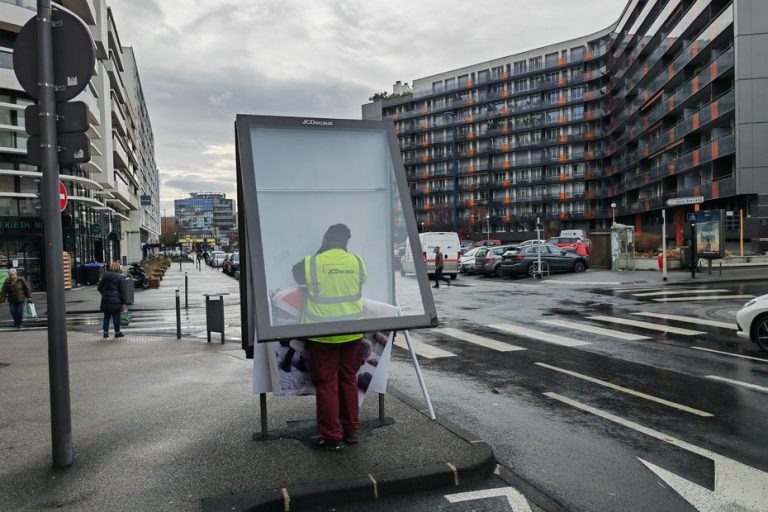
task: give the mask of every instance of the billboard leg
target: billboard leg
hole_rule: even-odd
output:
[[[379,421],[384,424],[386,418],[385,411],[385,394],[381,392],[378,396],[379,414]]]
[[[429,415],[430,419],[435,420],[436,418],[431,400],[428,392],[418,360],[414,349],[412,343],[409,331],[404,329],[403,333],[405,337],[409,352],[411,356],[419,383],[426,402],[428,407]]]
[[[260,418],[261,430],[260,434],[255,432],[252,436],[252,441],[267,440],[268,438],[268,419],[266,393],[259,393],[260,411]]]

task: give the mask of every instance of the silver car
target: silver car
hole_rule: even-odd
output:
[[[460,263],[460,272],[465,273],[471,274],[475,272],[476,266],[476,259],[475,261],[476,253],[480,250],[480,246],[469,250],[461,256]]]
[[[508,250],[515,247],[515,245],[501,245],[503,246],[480,247],[475,256],[476,273],[489,276],[498,276],[500,270],[503,254]]]

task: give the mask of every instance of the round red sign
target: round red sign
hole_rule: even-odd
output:
[[[60,180],[59,185],[59,197],[60,211],[63,212],[66,207],[67,203],[67,199],[68,197],[66,188],[62,182]]]

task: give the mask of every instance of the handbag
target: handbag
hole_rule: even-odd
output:
[[[121,326],[126,326],[130,325],[131,321],[131,316],[129,311],[127,307],[122,309],[120,316],[120,322]]]
[[[35,307],[34,303],[27,301],[24,307],[23,312],[23,316],[24,318],[33,319],[37,318],[36,308]]]

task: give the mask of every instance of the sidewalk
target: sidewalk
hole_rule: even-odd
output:
[[[454,427],[450,430],[389,393],[386,397],[386,414],[394,421],[379,425],[376,394],[367,398],[360,415],[364,423],[361,442],[338,452],[319,452],[308,447],[309,435],[314,433],[314,397],[267,397],[270,440],[252,440],[252,435],[260,431],[259,399],[251,393],[252,366],[237,343],[209,344],[197,339],[149,338],[129,334],[118,341],[87,333],[69,332],[72,427],[76,462],[68,470],[52,470],[46,334],[44,330],[0,333],[0,403],[0,492],[5,510],[37,510],[41,509],[133,511],[182,510],[302,510],[303,506],[387,496],[408,491],[450,487],[489,475],[495,466],[491,447]]]

